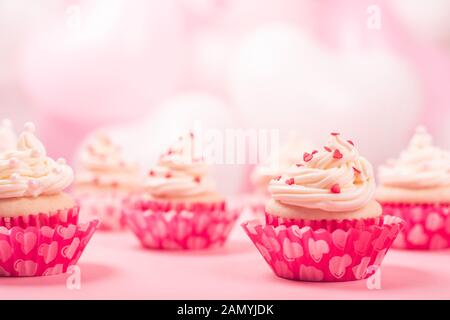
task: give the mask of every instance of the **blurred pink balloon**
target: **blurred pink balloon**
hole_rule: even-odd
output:
[[[153,105],[173,91],[178,84],[183,57],[183,48],[181,18],[173,0],[162,1],[82,0],[73,2],[67,6],[66,15],[60,18],[44,33],[38,33],[26,46],[23,54],[22,71],[24,86],[37,109],[69,119],[73,122],[96,125],[113,121],[131,119],[143,114]]]

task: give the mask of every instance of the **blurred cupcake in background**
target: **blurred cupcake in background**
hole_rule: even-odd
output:
[[[399,216],[406,221],[405,228],[394,243],[394,247],[409,249],[441,249],[450,247],[450,152],[434,146],[432,136],[421,125],[416,131],[406,150],[401,153],[398,159],[390,161],[379,168],[379,178],[380,186],[377,191],[376,197],[383,207],[384,214]]]
[[[14,149],[16,146],[17,141],[17,137],[13,129],[12,123],[9,119],[5,119],[0,122],[0,152],[10,149]]]
[[[140,169],[137,163],[126,158],[123,153],[120,146],[114,143],[105,131],[97,131],[90,136],[82,146],[77,161],[77,167],[74,191],[75,196],[80,205],[81,209],[80,213],[82,217],[98,217],[101,221],[100,229],[105,230],[116,230],[124,228],[125,224],[123,218],[123,201],[130,193],[134,192],[140,188],[142,179]]]
[[[143,192],[127,202],[126,210],[127,224],[140,240],[143,246],[156,249],[203,249],[223,245],[238,217],[238,210],[228,210],[225,199],[216,191],[215,183],[209,173],[209,166],[201,156],[195,154],[197,140],[191,132],[183,136],[165,153],[160,157],[157,165],[148,171]]]
[[[278,177],[289,168],[293,165],[299,162],[304,151],[313,149],[314,145],[311,141],[301,138],[296,134],[292,133],[285,144],[283,144],[280,148],[275,150],[266,160],[254,168],[251,174],[251,182],[254,188],[253,194],[248,200],[248,205],[253,213],[258,216],[264,215],[265,205],[269,198],[269,194],[268,187],[271,180]]]
[[[55,160],[47,156],[45,148],[34,134],[35,129],[33,124],[27,123],[14,148],[9,148],[0,154],[0,276],[32,276],[51,275],[64,272],[72,265],[76,263],[95,230],[99,221],[94,220],[83,224],[78,224],[78,208],[73,198],[63,191],[73,183],[73,172],[63,159]]]
[[[371,164],[364,158],[360,156],[352,141],[344,139],[337,133],[332,133],[328,144],[322,148],[304,153],[302,159],[292,166],[283,174],[270,182],[269,189],[271,197],[266,206],[266,219],[265,224],[257,220],[243,224],[244,229],[275,274],[281,277],[295,280],[316,281],[348,281],[366,278],[376,271],[402,226],[403,222],[399,217],[382,216],[382,208],[374,198],[375,190],[375,181]]]

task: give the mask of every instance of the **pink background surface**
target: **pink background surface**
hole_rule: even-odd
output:
[[[297,282],[276,278],[241,228],[237,226],[225,247],[211,251],[182,252],[142,250],[137,240],[131,232],[117,233],[96,232],[79,263],[81,270],[81,289],[72,291],[65,286],[69,274],[48,277],[32,278],[0,278],[0,299],[193,299],[450,299],[450,275],[447,268],[450,263],[450,250],[430,252],[391,250],[387,255],[381,269],[381,290],[368,290],[365,280],[352,282],[334,283],[319,283]]]

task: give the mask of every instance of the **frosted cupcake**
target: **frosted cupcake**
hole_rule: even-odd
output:
[[[432,138],[423,127],[418,127],[407,148],[397,160],[390,160],[386,165],[379,167],[379,181],[381,185],[377,191],[377,199],[382,205],[385,214],[399,216],[406,221],[405,228],[394,243],[395,247],[411,249],[437,249],[448,248],[450,244],[450,218],[449,214],[450,206],[450,152],[441,149],[432,145]]]
[[[17,138],[12,126],[11,120],[5,119],[1,121],[0,126],[0,152],[2,152],[9,149],[14,149],[16,145],[17,141]]]
[[[195,156],[195,139],[192,133],[181,137],[166,153],[161,156],[156,166],[149,171],[144,185],[145,190],[129,202],[126,210],[127,222],[145,247],[160,249],[202,249],[222,245],[225,241],[238,216],[236,211],[227,209],[226,200],[215,190],[215,184],[209,173],[209,167],[203,158]]]
[[[73,198],[63,191],[73,182],[73,170],[61,159],[55,161],[46,155],[46,149],[34,134],[34,124],[28,123],[19,138],[15,148],[9,148],[0,154],[0,276],[34,276],[55,274],[65,272],[69,266],[76,263],[95,229],[97,222],[93,221],[82,225],[78,225],[78,209]]]
[[[284,174],[270,182],[269,187],[271,197],[266,206],[266,223],[250,222],[243,225],[246,232],[272,269],[280,277],[297,280],[318,281],[344,281],[364,279],[376,271],[402,226],[403,220],[388,216],[383,217],[381,207],[374,199],[375,181],[371,164],[364,158],[360,156],[352,141],[343,139],[339,134],[333,133],[328,144],[321,149],[304,153],[302,158]]]
[[[280,149],[270,155],[269,158],[254,168],[251,174],[251,181],[254,188],[253,196],[250,200],[250,207],[255,214],[259,215],[259,213],[264,214],[265,204],[269,199],[269,195],[268,187],[271,180],[276,178],[293,165],[297,163],[302,150],[309,150],[313,148],[313,145],[310,141],[300,138],[296,135],[292,135],[287,143],[283,145]]]
[[[98,131],[88,138],[86,142],[83,146],[79,155],[74,192],[77,200],[81,205],[81,217],[98,217],[101,221],[100,228],[105,230],[122,229],[125,225],[122,214],[123,208],[123,200],[131,193],[136,191],[141,185],[141,180],[140,169],[136,162],[131,161],[125,157],[121,150],[120,146],[114,143],[110,137],[104,131]]]

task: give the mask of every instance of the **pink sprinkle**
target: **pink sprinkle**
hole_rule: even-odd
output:
[[[334,184],[331,188],[330,190],[331,192],[336,194],[341,193],[341,189],[339,184]]]
[[[328,152],[332,152],[332,149],[330,147],[326,146],[324,146],[324,149]]]
[[[341,152],[337,149],[334,151],[333,158],[337,159],[341,159],[343,156]]]
[[[347,142],[353,146],[354,146],[354,144],[352,140],[347,140]]]
[[[336,136],[340,135],[340,133],[332,132],[331,134],[332,136]]]
[[[306,152],[305,152],[303,156],[303,160],[306,162],[308,162],[313,159],[313,155]]]
[[[291,179],[288,179],[284,182],[289,185],[293,185],[294,183],[294,178],[289,178]]]

